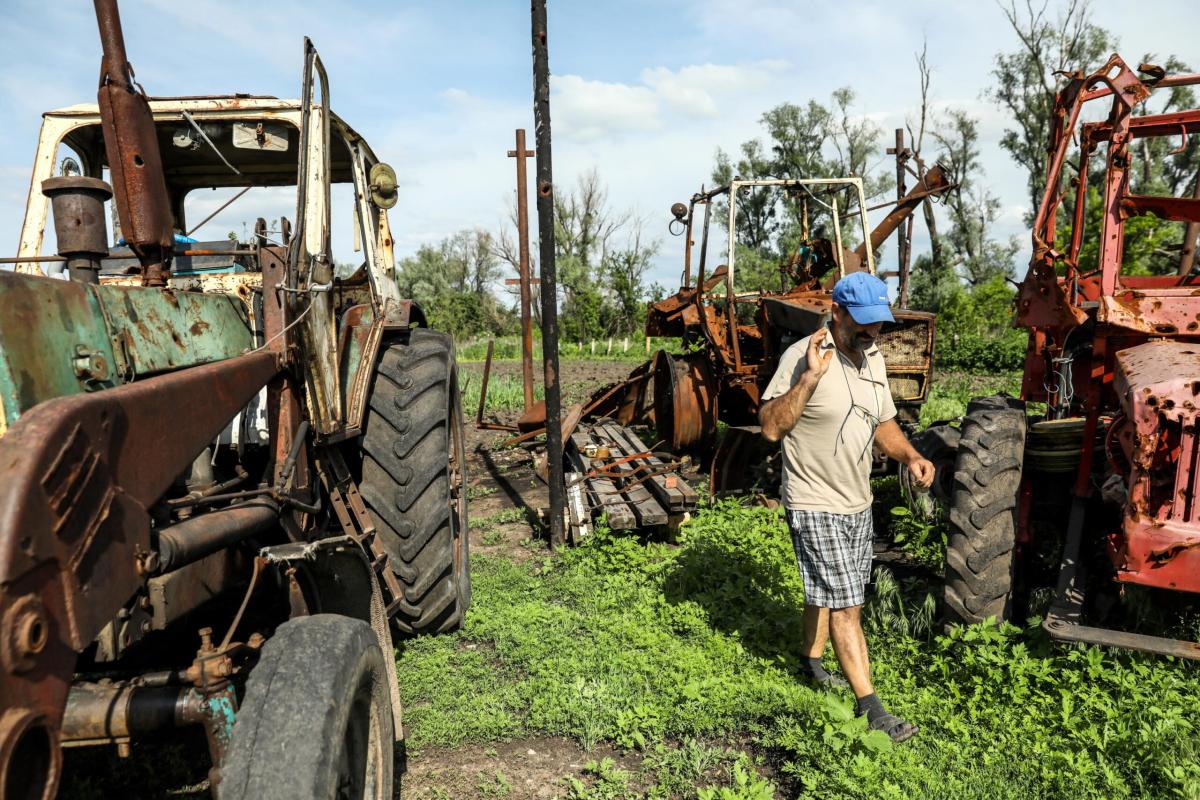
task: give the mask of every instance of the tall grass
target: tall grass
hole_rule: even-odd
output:
[[[489,381],[485,415],[499,411],[507,411],[522,410],[524,406],[523,380],[518,376],[506,375],[491,375]],[[459,372],[459,382],[464,415],[469,419],[473,419],[477,411],[482,387],[482,372],[472,369],[464,369]],[[535,400],[544,400],[544,388],[540,382],[535,382],[534,391]]]
[[[624,338],[614,336],[610,353],[609,339],[595,340],[594,353],[591,340],[582,342],[560,340],[559,349],[561,359],[629,361],[642,361],[661,348],[673,353],[681,353],[680,340],[674,337],[651,337],[649,352],[646,347],[646,338],[642,336],[628,338],[629,345],[628,350],[624,350]],[[457,343],[457,357],[460,362],[483,362],[486,358],[488,337],[475,337]],[[521,338],[517,336],[502,336],[494,338],[493,360],[513,360],[521,358]],[[533,357],[536,362],[542,359],[541,337],[534,337]]]

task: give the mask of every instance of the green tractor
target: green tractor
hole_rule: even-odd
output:
[[[452,338],[428,328],[421,308],[398,294],[387,210],[396,203],[396,175],[329,106],[328,79],[311,41],[305,41],[301,100],[251,96],[147,98],[128,64],[115,0],[95,0],[104,54],[98,101],[45,114],[18,252],[0,273],[0,799],[35,800],[57,796],[66,746],[113,745],[125,756],[136,741],[195,724],[206,733],[210,788],[224,800],[243,798],[392,797],[395,745],[402,733],[391,635],[436,634],[459,626],[470,603],[462,419]],[[274,226],[260,219],[248,240],[198,241],[184,234],[200,227],[193,205],[201,189],[252,188],[269,203],[285,201]],[[331,187],[353,194],[353,230],[363,261],[351,269],[335,266],[330,245]],[[43,255],[42,242],[52,217],[58,255]],[[284,187],[295,187],[294,226],[287,220]]]

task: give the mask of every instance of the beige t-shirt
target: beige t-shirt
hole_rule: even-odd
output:
[[[836,354],[814,391],[796,425],[783,440],[783,474],[781,496],[786,508],[849,514],[858,513],[869,507],[872,501],[869,479],[875,428],[896,416],[896,411],[887,380],[885,362],[876,344],[867,350],[860,370],[848,357],[837,351],[829,333],[821,346],[822,354],[832,349]],[[807,369],[808,336],[787,348],[762,398],[764,402],[785,394]]]

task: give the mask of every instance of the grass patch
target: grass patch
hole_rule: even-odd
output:
[[[625,775],[590,775],[572,797],[665,797],[674,794],[719,798],[770,797],[772,791],[746,759],[736,773],[726,751],[700,742],[745,741],[773,759],[782,778],[803,796],[861,798],[1074,798],[1197,797],[1200,793],[1197,695],[1200,675],[1190,664],[1132,653],[1053,645],[1036,625],[960,628],[940,636],[935,625],[899,627],[886,621],[900,616],[912,623],[934,587],[909,583],[869,602],[870,636],[878,692],[892,708],[923,726],[918,738],[899,748],[866,732],[852,713],[849,694],[821,694],[796,680],[800,660],[802,595],[789,540],[779,512],[724,502],[702,510],[683,529],[679,547],[599,532],[583,546],[525,564],[483,553],[473,557],[474,602],[462,632],[405,641],[397,657],[411,750],[532,735],[567,735],[589,750],[602,742],[642,754],[649,785]]]
[[[921,409],[919,421],[920,427],[924,428],[936,421],[953,419],[963,416],[970,400],[977,397],[999,393],[1005,393],[1015,397],[1020,395],[1022,373],[1018,371],[989,375],[960,372],[946,372],[936,371],[931,382],[928,399]]]
[[[484,410],[485,414],[500,411],[516,411],[524,409],[524,387],[523,380],[520,376],[492,374],[489,378],[487,404]],[[482,385],[482,375],[472,370],[463,369],[458,373],[460,390],[464,415],[473,419],[478,408]],[[544,400],[544,386],[539,382],[535,382],[534,389],[535,400]]]
[[[559,354],[561,359],[578,360],[643,361],[659,349],[664,349],[672,353],[682,353],[679,337],[651,337],[648,352],[646,346],[646,337],[629,337],[629,348],[624,350],[624,339],[620,337],[613,338],[610,352],[608,339],[596,340],[594,352],[590,341],[584,342],[560,341]],[[483,362],[486,358],[488,338],[480,338],[457,343],[456,354],[459,362]],[[522,354],[521,340],[519,336],[501,336],[494,339],[493,360],[520,359]],[[542,350],[540,336],[534,336],[533,359],[536,365],[542,361]]]

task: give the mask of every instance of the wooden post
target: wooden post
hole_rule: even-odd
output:
[[[519,254],[520,310],[522,336],[522,369],[525,412],[532,408],[534,390],[531,303],[531,282],[529,257],[526,158],[536,156],[536,152],[527,150],[525,146],[525,129],[516,129],[516,149],[508,151],[508,156],[516,159],[517,179],[517,199]]]

